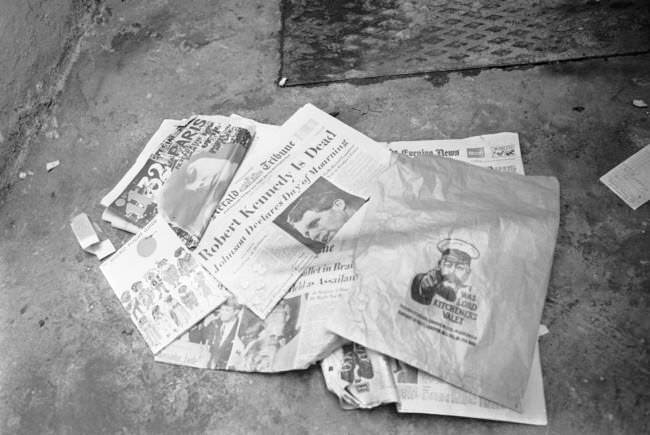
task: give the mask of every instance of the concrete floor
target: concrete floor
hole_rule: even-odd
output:
[[[400,79],[361,85],[339,84],[309,88],[276,88],[279,63],[279,2],[220,0],[218,9],[208,0],[128,2],[108,1],[113,12],[85,38],[80,55],[47,128],[35,141],[24,168],[35,174],[17,181],[0,204],[0,375],[0,433],[373,433],[636,434],[650,431],[649,297],[650,283],[650,204],[633,211],[597,180],[606,171],[650,141],[650,111],[631,106],[633,97],[650,101],[650,56],[623,57],[505,71],[499,70]],[[552,332],[540,340],[549,425],[541,428],[456,418],[397,414],[391,406],[368,411],[344,411],[325,389],[319,369],[280,375],[254,375],[202,370],[157,364],[126,316],[100,272],[96,259],[80,250],[69,228],[70,218],[83,211],[100,223],[100,199],[123,174],[163,118],[234,112],[266,122],[281,123],[302,104],[311,102],[378,140],[453,138],[500,131],[519,131],[527,174],[556,175],[562,187],[562,217],[553,273],[543,320]],[[103,225],[110,237],[119,245],[129,236]],[[60,158],[61,166],[46,174],[45,162]]]

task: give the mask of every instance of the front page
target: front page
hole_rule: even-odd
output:
[[[390,153],[367,137],[311,105],[306,105],[293,115],[283,126],[270,159],[262,164],[254,176],[233,185],[216,208],[214,216],[196,251],[205,266],[246,306],[261,318],[265,318],[303,272],[327,246],[338,232],[363,206],[367,200],[374,177],[389,165]]]

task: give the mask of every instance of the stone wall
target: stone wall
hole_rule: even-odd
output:
[[[10,0],[0,2],[0,194],[15,179],[32,137],[38,133],[43,118],[51,106],[60,88],[67,69],[73,59],[74,48],[86,25],[97,9],[101,0]]]

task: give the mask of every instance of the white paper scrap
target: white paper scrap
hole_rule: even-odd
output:
[[[95,255],[101,260],[116,251],[111,241],[108,238],[103,240],[98,236],[96,228],[85,213],[81,213],[73,218],[71,222],[71,226],[80,246],[86,251]]]
[[[601,177],[600,180],[623,200],[629,206],[635,210],[650,199],[650,144],[646,146],[611,170]]]
[[[46,169],[48,172],[60,165],[60,161],[59,160],[56,160],[46,163]]]

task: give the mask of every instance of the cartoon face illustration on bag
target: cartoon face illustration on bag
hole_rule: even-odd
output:
[[[458,292],[462,289],[469,288],[466,284],[471,273],[471,260],[479,258],[479,252],[471,243],[458,239],[444,239],[436,245],[441,254],[440,259],[435,267],[426,272],[416,274],[411,283],[411,297],[414,301],[424,305],[430,305],[436,295],[450,302],[455,302]]]

